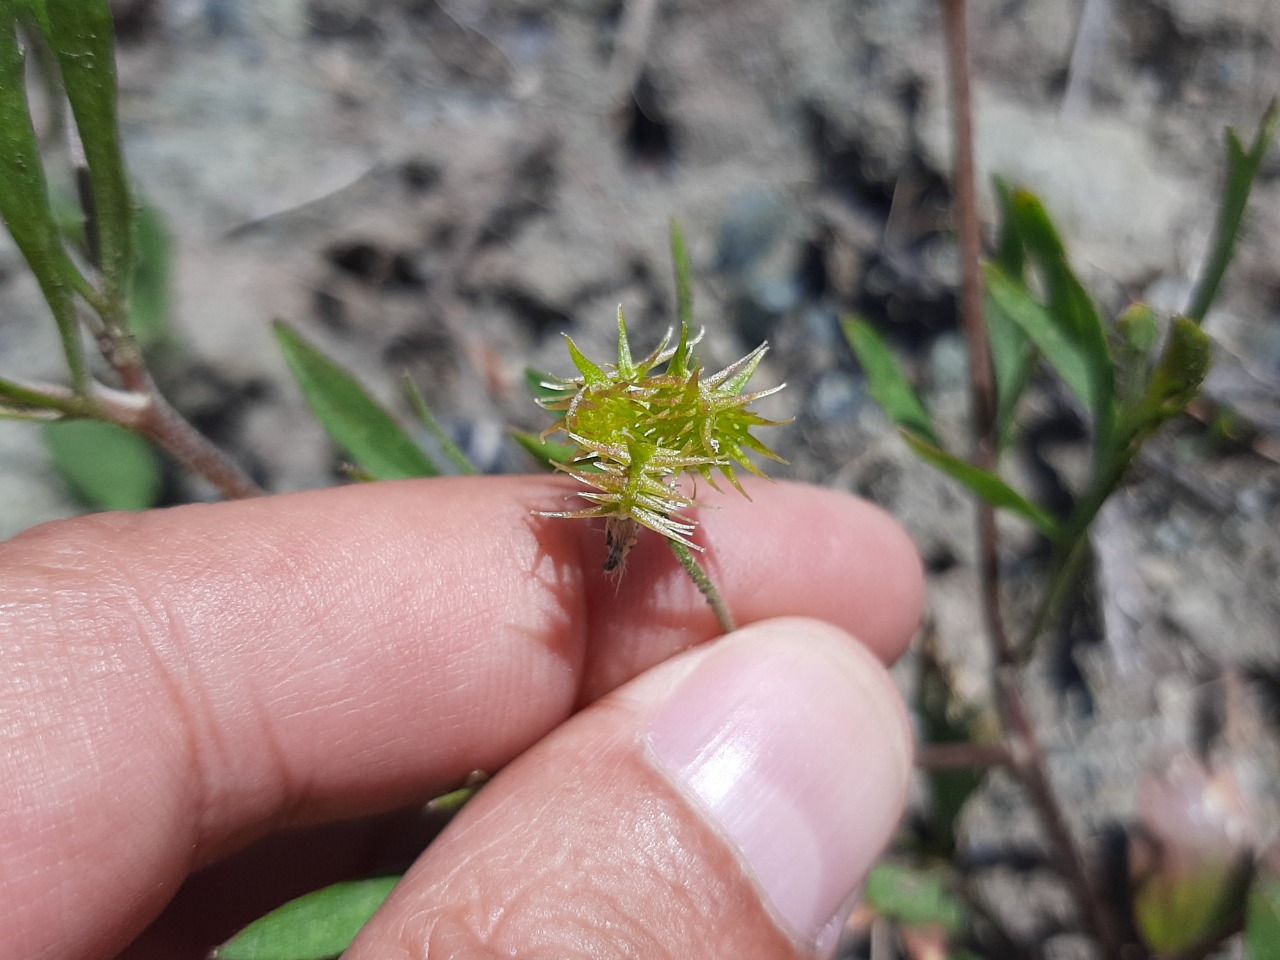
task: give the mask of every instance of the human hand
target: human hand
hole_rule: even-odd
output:
[[[299,893],[366,863],[374,827],[329,827],[322,849],[312,833],[293,833],[209,867],[274,830],[362,817],[419,803],[458,784],[471,769],[502,770],[425,853],[347,954],[348,958],[790,958],[830,945],[853,893],[898,820],[911,756],[905,714],[881,663],[898,655],[918,621],[923,591],[919,563],[905,535],[879,510],[841,494],[792,484],[754,485],[755,505],[727,496],[700,518],[710,571],[744,629],[681,654],[718,633],[712,613],[658,537],[642,538],[619,585],[603,575],[604,541],[595,525],[532,517],[573,491],[561,478],[473,478],[389,483],[131,515],[109,514],[41,526],[0,546],[0,953],[29,960],[112,957],[137,938],[127,956],[196,956],[273,902],[255,899],[263,874],[305,868]],[[183,880],[203,867],[161,917]]]

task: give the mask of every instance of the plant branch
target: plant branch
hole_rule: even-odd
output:
[[[144,370],[132,379],[142,381],[146,389],[119,391],[97,385],[93,393],[94,409],[100,418],[134,430],[151,440],[172,455],[193,473],[209,481],[228,499],[241,499],[262,495],[265,491],[174,409],[154,387]]]
[[[707,600],[714,612],[721,628],[726,634],[736,629],[736,625],[726,603],[706,571],[697,560],[687,546],[676,541],[668,539],[667,542],[681,564]]]
[[[1014,766],[1054,847],[1083,920],[1108,960],[1119,960],[1122,943],[1106,905],[1092,881],[1048,778],[1046,758],[1024,698],[1017,670],[1017,653],[1007,635],[1000,606],[999,546],[994,507],[982,500],[978,502],[981,596],[995,663],[994,689],[1003,724],[1013,737]],[[981,469],[994,470],[998,448],[997,400],[993,365],[983,312],[983,277],[981,269],[981,234],[977,208],[966,0],[943,0],[942,6],[952,104],[954,147],[953,187],[957,212],[963,278],[961,312],[968,350],[975,441],[974,460]]]
[[[957,742],[924,744],[918,748],[915,760],[916,767],[927,770],[972,770],[1011,766],[1014,757],[1006,743]]]

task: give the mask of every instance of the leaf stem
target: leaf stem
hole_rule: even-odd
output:
[[[726,633],[736,630],[736,625],[726,603],[708,574],[687,546],[676,541],[668,539],[667,543],[686,571],[707,600],[713,611],[722,630]]]

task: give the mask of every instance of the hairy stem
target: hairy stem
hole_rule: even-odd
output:
[[[708,574],[695,557],[690,549],[683,544],[668,539],[667,542],[681,564],[707,600],[713,611],[722,630],[726,633],[736,630],[736,625],[724,600]]]
[[[1105,957],[1115,960],[1122,954],[1120,937],[1074,839],[1048,777],[1046,757],[1022,691],[1015,650],[1004,626],[1000,601],[998,530],[992,505],[978,501],[978,527],[982,602],[994,659],[994,688],[1003,724],[1013,737],[1015,769],[1052,843],[1083,920]],[[952,105],[954,145],[953,189],[957,208],[963,282],[961,312],[968,350],[975,442],[974,463],[986,470],[994,469],[998,447],[997,401],[994,374],[983,309],[983,284],[973,139],[966,0],[942,0]]]

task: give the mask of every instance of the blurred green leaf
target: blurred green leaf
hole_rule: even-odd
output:
[[[1249,148],[1245,149],[1234,129],[1228,127],[1225,137],[1227,171],[1212,243],[1186,315],[1197,323],[1203,320],[1216,297],[1223,278],[1234,254],[1235,245],[1244,216],[1252,186],[1280,123],[1280,97],[1274,97],[1260,122],[1253,141]]]
[[[518,430],[510,430],[511,436],[546,469],[554,469],[556,464],[567,464],[577,452],[577,448],[572,444],[560,441],[543,438],[536,434]],[[590,464],[578,464],[578,469],[590,469]]]
[[[352,375],[308,342],[282,320],[275,320],[274,327],[277,339],[287,362],[309,405],[329,434],[360,467],[379,480],[434,476],[440,472],[427,455]]]
[[[928,411],[911,385],[888,345],[870,323],[857,317],[850,317],[843,320],[844,333],[867,377],[869,391],[895,425],[904,427],[936,444],[936,436]]]
[[[117,126],[117,84],[114,54],[114,29],[108,0],[44,0],[49,43],[58,57],[64,88],[76,121],[88,168],[93,207],[91,220],[96,226],[106,300],[110,303],[127,304],[132,273],[134,212]]]
[[[92,507],[105,510],[143,510],[155,505],[161,488],[161,472],[158,458],[151,444],[141,436],[115,424],[90,420],[69,420],[44,425],[44,437],[56,470],[76,495]]]
[[[1064,244],[1041,201],[1029,191],[1019,189],[1013,196],[1012,217],[1029,259],[1037,268],[1046,290],[1048,314],[1071,349],[1065,352],[1056,341],[1053,351],[1037,340],[1047,362],[1072,384],[1059,364],[1071,366],[1074,379],[1073,389],[1080,386],[1085,405],[1094,418],[1100,449],[1105,449],[1113,421],[1113,370],[1103,320],[1097,308],[1070,266]],[[1087,376],[1082,380],[1077,368],[1081,363]],[[1029,329],[1024,328],[1030,337],[1036,339]]]
[[[1092,365],[1086,354],[1045,306],[1035,299],[1025,286],[1011,279],[997,267],[989,264],[986,270],[988,296],[994,307],[993,316],[1000,320],[1007,320],[1018,327],[1035,345],[1069,388],[1087,408],[1091,409],[1096,390]]]
[[[463,475],[477,475],[480,471],[444,430],[430,409],[422,395],[407,373],[404,378],[405,389],[411,403],[423,424],[439,445],[442,451]]]
[[[211,960],[331,960],[342,954],[385,901],[400,878],[393,876],[337,883],[293,900],[252,923],[213,951]]]
[[[161,215],[156,208],[145,204],[138,211],[136,230],[136,242],[137,256],[135,261],[128,324],[130,330],[144,349],[159,345],[168,337],[171,302],[172,266],[172,240]]]
[[[1029,521],[1052,540],[1056,540],[1061,533],[1059,524],[1048,512],[1027,500],[999,477],[964,460],[906,429],[900,429],[902,436],[920,457],[965,486],[984,500],[997,508],[1009,510]]]
[[[1215,862],[1202,864],[1193,873],[1156,876],[1145,881],[1135,895],[1133,906],[1134,918],[1143,939],[1157,955],[1174,956],[1217,934],[1225,935],[1233,917],[1239,923],[1240,909],[1246,895],[1248,870],[1242,863]]]
[[[0,5],[0,214],[36,278],[56,320],[64,351],[75,384],[83,386],[87,378],[80,335],[73,299],[75,269],[63,247],[51,208],[43,164],[26,99],[24,80],[24,57],[18,41],[13,4]]]
[[[910,926],[937,925],[953,935],[962,932],[966,924],[966,912],[962,903],[951,891],[948,873],[939,868],[917,868],[898,863],[882,862],[873,868],[866,882],[865,901],[882,916]]]
[[[1280,875],[1264,867],[1255,878],[1248,895],[1245,922],[1245,948],[1249,960],[1280,960]]]
[[[560,389],[550,385],[559,379],[549,374],[530,368],[526,368],[525,373],[526,384],[534,399],[540,402],[561,400],[571,397],[576,393],[576,389]]]
[[[1017,229],[1014,218],[1014,189],[1006,180],[996,175],[993,179],[993,187],[999,210],[999,231],[994,261],[1007,276],[1019,282],[1023,282],[1026,257],[1026,251]]]
[[[1003,304],[988,292],[985,297],[985,314],[996,382],[997,400],[997,428],[1000,450],[1004,450],[1014,439],[1017,427],[1016,414],[1018,404],[1040,357],[1035,346]]]

